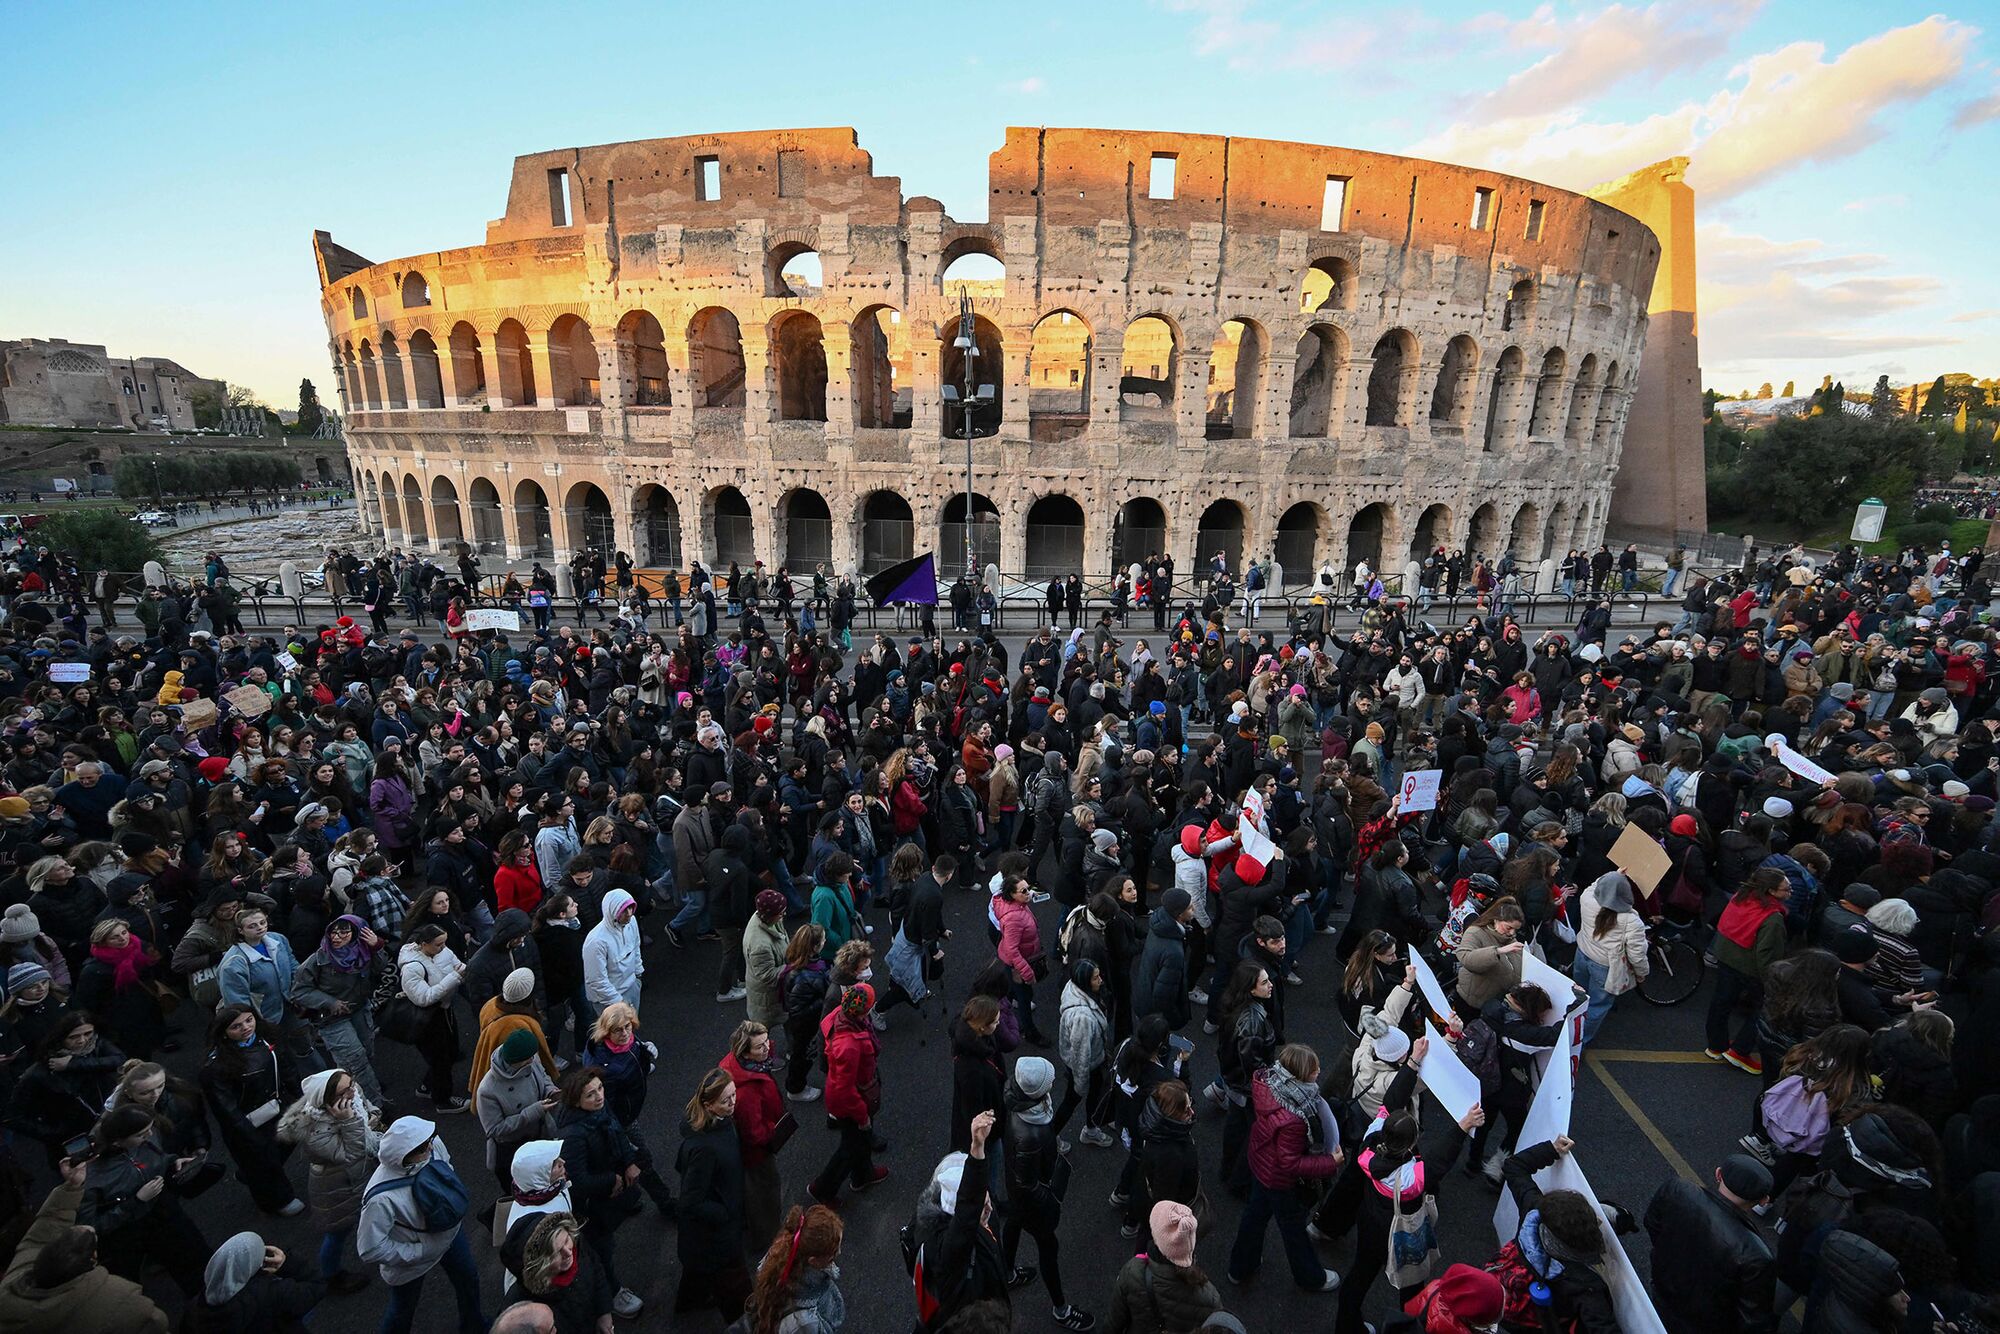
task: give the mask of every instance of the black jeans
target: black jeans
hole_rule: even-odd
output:
[[[1109,1110],[1109,1102],[1105,1097],[1106,1067],[1101,1065],[1090,1072],[1086,1094],[1080,1093],[1073,1077],[1063,1098],[1056,1109],[1052,1124],[1059,1135],[1079,1105],[1085,1107],[1085,1128],[1110,1128],[1113,1119]]]
[[[858,1187],[866,1183],[873,1170],[873,1137],[870,1128],[843,1118],[829,1118],[837,1129],[839,1138],[837,1146],[825,1166],[812,1183],[813,1193],[825,1201],[837,1198],[843,1184],[852,1184]]]
[[[1039,1216],[1024,1221],[1017,1215],[1009,1218],[1003,1229],[1002,1241],[1004,1265],[1010,1271],[1015,1267],[1020,1239],[1024,1231],[1035,1239],[1040,1265],[1040,1274],[1054,1307],[1061,1308],[1066,1306],[1059,1261],[1059,1245],[1056,1233],[1057,1219]]]
[[[1756,1013],[1762,1001],[1762,983],[1725,964],[1716,969],[1716,986],[1712,994],[1706,1021],[1706,1042],[1709,1049],[1719,1052],[1733,1050],[1740,1055],[1756,1053],[1754,1029]],[[1748,1015],[1737,1025],[1733,1041],[1730,1035],[1731,1019],[1738,1002],[1747,998]]]
[[[808,1077],[813,1059],[813,1045],[817,1030],[817,1017],[810,1014],[788,1015],[785,1022],[787,1045],[786,1092],[796,1095],[803,1092],[808,1085]]]
[[[456,1019],[449,1002],[427,1011],[428,1017],[414,1045],[424,1058],[426,1071],[422,1090],[436,1103],[441,1105],[460,1095],[453,1085],[453,1067],[458,1055],[458,1036]]]

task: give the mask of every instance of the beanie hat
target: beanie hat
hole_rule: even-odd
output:
[[[1682,814],[1674,817],[1670,823],[1670,832],[1685,837],[1695,837],[1698,833],[1698,826],[1694,816]]]
[[[1385,739],[1385,732],[1381,725],[1375,722],[1369,722],[1364,729],[1365,740],[1380,742]]]
[[[1793,803],[1776,795],[1766,798],[1762,805],[1763,814],[1775,820],[1781,820],[1790,817],[1794,811]]]
[[[1962,782],[1955,780],[1948,780],[1941,786],[1941,795],[1948,799],[1958,800],[1971,794],[1968,786]]]
[[[1012,1077],[1015,1085],[1022,1095],[1031,1100],[1039,1100],[1049,1095],[1054,1083],[1055,1071],[1053,1064],[1045,1058],[1037,1056],[1024,1056],[1015,1062]]]
[[[1431,1288],[1432,1310],[1447,1312],[1460,1324],[1470,1327],[1492,1326],[1503,1314],[1505,1293],[1500,1279],[1493,1274],[1466,1264],[1452,1264]]]
[[[1234,871],[1238,878],[1248,885],[1254,886],[1262,883],[1265,872],[1265,865],[1247,853],[1239,853],[1234,862]]]
[[[518,1066],[536,1057],[540,1046],[533,1032],[525,1028],[512,1031],[501,1044],[498,1050],[502,1060],[510,1065]]]
[[[1876,936],[1867,928],[1857,924],[1838,932],[1833,939],[1833,951],[1842,964],[1865,964],[1880,951]]]
[[[6,995],[11,998],[27,988],[39,983],[52,982],[51,974],[42,964],[33,962],[24,962],[13,965],[6,973],[5,984]]]
[[[1116,835],[1112,830],[1104,828],[1094,829],[1091,835],[1093,847],[1099,852],[1107,851],[1116,844],[1117,839]]]
[[[842,1015],[851,1021],[857,1021],[871,1012],[875,1003],[874,989],[868,983],[858,982],[847,988],[840,1001]]]
[[[759,892],[755,900],[755,910],[759,916],[774,919],[783,916],[786,906],[786,901],[782,893],[774,889],[764,889]]]
[[[1197,1219],[1186,1205],[1171,1201],[1162,1201],[1154,1205],[1149,1217],[1149,1227],[1158,1252],[1178,1268],[1188,1268],[1194,1264],[1197,1235]]]
[[[211,756],[198,761],[197,770],[203,778],[212,783],[219,782],[227,772],[229,763],[226,758],[219,756]]]
[[[1756,1159],[1745,1154],[1733,1154],[1724,1160],[1720,1169],[1722,1183],[1732,1194],[1745,1201],[1756,1203],[1766,1199],[1771,1195],[1774,1183],[1769,1169]]]
[[[530,969],[523,967],[514,969],[506,976],[501,989],[502,998],[507,1002],[517,1004],[525,1001],[534,993],[535,975]]]
[[[0,799],[0,819],[7,819],[11,820],[24,818],[30,813],[31,805],[27,799],[17,796],[8,796]]]
[[[1013,747],[1003,742],[995,747],[993,753],[996,762],[1010,759],[1014,753]]]
[[[1177,918],[1191,907],[1192,900],[1187,891],[1177,887],[1168,890],[1162,897],[1162,908],[1170,918]]]
[[[5,911],[4,918],[0,918],[0,942],[14,943],[31,940],[40,934],[39,920],[25,903],[9,905]]]
[[[1409,1053],[1411,1046],[1409,1038],[1401,1029],[1389,1028],[1374,1039],[1374,1051],[1377,1058],[1392,1064],[1400,1061]]]

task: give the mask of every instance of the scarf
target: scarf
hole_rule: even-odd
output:
[[[145,957],[143,945],[137,937],[128,935],[126,946],[121,950],[105,945],[93,945],[90,950],[92,957],[114,967],[114,992],[122,994],[141,982],[140,969]]]
[[[747,1073],[754,1073],[775,1076],[783,1067],[783,1063],[774,1058],[759,1062],[744,1058],[739,1058],[737,1063]]]
[[[1257,1073],[1259,1077],[1284,1109],[1296,1116],[1310,1127],[1315,1124],[1318,1114],[1319,1096],[1315,1088],[1294,1076],[1280,1065],[1274,1064]]]
[[[322,940],[322,948],[329,956],[338,970],[347,973],[359,972],[367,966],[375,951],[363,941],[361,934],[367,925],[360,917],[349,914],[339,917],[335,921],[347,923],[352,933],[349,943],[343,947],[333,947],[330,942],[330,928]]]

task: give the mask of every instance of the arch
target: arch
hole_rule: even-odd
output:
[[[456,406],[476,406],[486,403],[488,396],[486,365],[477,331],[467,322],[461,321],[452,328],[448,338],[448,352],[451,360],[453,389]]]
[[[1378,502],[1369,504],[1352,517],[1348,527],[1345,560],[1350,570],[1363,560],[1379,574],[1383,574],[1384,536],[1389,526],[1389,511],[1386,504]]]
[[[380,356],[384,393],[384,402],[390,409],[402,409],[408,407],[408,400],[402,355],[398,341],[393,331],[385,330],[381,334]]]
[[[617,341],[622,349],[629,349],[631,378],[630,405],[636,407],[666,407],[671,405],[670,368],[665,348],[664,330],[659,321],[651,312],[639,310],[627,313],[616,326]]]
[[[600,401],[600,368],[593,334],[588,324],[573,314],[561,315],[551,326],[548,335],[551,394],[557,403],[564,405],[597,405]]]
[[[976,393],[992,387],[992,403],[972,409],[972,435],[979,438],[997,434],[1004,416],[1005,380],[1004,345],[999,327],[984,316],[975,314],[970,348],[958,346],[963,337],[961,320],[955,318],[942,322],[939,354],[940,386],[962,397],[960,402],[945,397],[941,417],[941,436],[961,439],[966,431],[966,408],[962,400],[966,391],[968,358],[971,366],[970,381]]]
[[[1079,313],[1064,308],[1044,314],[1032,329],[1027,359],[1029,435],[1033,441],[1057,442],[1081,435],[1087,427],[1091,384],[1091,356],[1094,340],[1091,328]]]
[[[1112,534],[1112,562],[1114,569],[1123,569],[1137,561],[1166,553],[1170,539],[1166,512],[1159,501],[1150,497],[1138,497],[1125,501],[1114,518]]]
[[[795,488],[781,501],[779,509],[784,522],[785,540],[780,562],[795,571],[810,571],[815,565],[832,562],[832,520],[826,501],[817,491],[807,488]]]
[[[381,527],[389,546],[401,546],[403,541],[403,530],[398,485],[393,475],[385,472],[381,475],[377,500],[380,512]],[[371,489],[375,479],[371,478]]]
[[[1540,507],[1533,502],[1525,502],[1516,511],[1510,528],[1508,549],[1518,564],[1538,560],[1543,531]]]
[[[494,337],[500,407],[533,406],[538,399],[535,371],[525,328],[519,321],[511,318],[500,324]]]
[[[1588,427],[1595,424],[1588,420],[1591,399],[1596,390],[1598,363],[1594,354],[1586,354],[1580,366],[1571,395],[1562,437],[1571,443],[1580,443],[1585,439]]]
[[[411,334],[406,351],[410,385],[410,407],[436,409],[445,407],[442,377],[438,352],[434,339],[428,331],[419,329]]]
[[[822,327],[817,317],[803,310],[788,310],[774,319],[770,328],[771,375],[775,383],[779,421],[826,421],[827,366]]]
[[[417,272],[409,272],[403,276],[401,284],[401,305],[406,309],[426,307],[431,304],[429,284],[422,274]]]
[[[851,395],[855,427],[889,429],[909,426],[912,410],[907,383],[909,362],[907,329],[899,310],[886,305],[868,306],[853,320],[850,330]]]
[[[1309,327],[1297,344],[1291,395],[1289,435],[1293,438],[1326,438],[1338,434],[1345,406],[1349,341],[1347,333],[1334,325],[1318,324]]]
[[[781,298],[807,298],[819,296],[824,286],[823,266],[820,254],[810,243],[795,241],[772,247],[767,254],[765,266],[766,296]]]
[[[1201,515],[1197,526],[1195,561],[1196,567],[1205,574],[1213,556],[1219,552],[1224,556],[1227,568],[1234,576],[1242,573],[1243,542],[1246,520],[1244,508],[1236,501],[1224,499],[1211,503]]]
[[[1348,259],[1337,257],[1327,257],[1315,261],[1302,275],[1300,311],[1306,313],[1323,310],[1351,310],[1356,307],[1357,295],[1356,269]]]
[[[1124,331],[1119,390],[1119,417],[1121,421],[1171,421],[1177,379],[1179,334],[1174,325],[1162,316],[1149,314],[1133,320]]]
[[[1477,345],[1469,336],[1461,334],[1453,337],[1446,345],[1432,394],[1429,417],[1433,424],[1464,427],[1470,418],[1474,396],[1478,355]]]
[[[1515,331],[1525,327],[1533,319],[1537,298],[1537,289],[1533,281],[1524,278],[1514,283],[1511,287],[1502,312],[1502,331]]]
[[[743,568],[751,567],[755,560],[754,522],[748,501],[736,486],[726,485],[712,491],[704,502],[709,512],[707,526],[710,544],[710,564],[720,571],[733,562]]]
[[[682,531],[679,507],[673,495],[663,486],[649,484],[639,488],[633,498],[633,525],[638,563],[647,566],[676,569],[682,564]]]
[[[912,557],[915,545],[915,526],[910,505],[900,494],[891,490],[876,490],[865,495],[859,508],[861,569],[864,574],[871,574]]]
[[[1205,433],[1207,439],[1243,439],[1254,435],[1267,370],[1269,341],[1261,325],[1248,319],[1232,318],[1224,323],[1212,347],[1206,394]]]
[[[1030,579],[1045,579],[1055,575],[1082,574],[1086,518],[1081,505],[1067,494],[1055,493],[1037,499],[1027,511],[1025,529],[1025,572]]]
[[[364,320],[368,318],[368,307],[366,298],[363,292],[359,287],[351,288],[349,293],[352,318],[356,320]]]
[[[1406,330],[1392,329],[1378,340],[1371,354],[1373,361],[1367,388],[1367,404],[1365,424],[1369,426],[1406,426],[1410,425],[1408,405],[1413,395],[1419,349],[1416,338]]]
[[[448,477],[439,476],[432,479],[430,490],[432,525],[438,545],[446,551],[455,551],[464,540],[464,529],[456,486]]]
[[[578,482],[569,489],[564,501],[566,541],[572,553],[594,551],[609,556],[616,548],[615,522],[610,500],[603,490],[592,482]]]
[[[740,324],[733,313],[722,307],[709,307],[695,313],[689,324],[689,377],[696,410],[724,408],[741,411],[745,404],[745,366]]]
[[[1320,538],[1326,523],[1325,511],[1314,502],[1298,502],[1289,507],[1279,519],[1273,543],[1273,555],[1287,584],[1311,584],[1320,556]]]
[[[1497,555],[1500,538],[1499,517],[1497,508],[1490,502],[1480,506],[1473,514],[1469,530],[1468,553],[1475,557],[1491,557]]]
[[[360,366],[364,405],[371,410],[379,410],[384,403],[374,348],[369,340],[363,339],[360,345],[358,360]]]
[[[472,543],[480,553],[504,551],[506,543],[503,511],[499,493],[493,482],[483,476],[471,480],[468,490],[471,523]]]
[[[515,544],[526,558],[541,560],[552,559],[555,552],[550,507],[546,493],[538,482],[532,479],[523,479],[515,488],[513,502],[515,522]]]
[[[1414,529],[1409,548],[1409,560],[1420,563],[1440,547],[1448,546],[1452,529],[1453,514],[1449,506],[1439,503],[1428,506],[1422,513]]]
[[[954,298],[962,292],[970,294],[975,301],[1001,299],[1004,294],[1005,265],[996,247],[983,236],[967,235],[953,240],[940,252],[938,278],[939,290]]]
[[[1500,443],[1511,443],[1515,433],[1518,392],[1525,374],[1525,355],[1518,346],[1508,346],[1500,356],[1490,390],[1483,444],[1483,452],[1493,452]]]
[[[406,539],[412,548],[420,548],[428,545],[429,541],[425,500],[421,484],[413,474],[406,474],[403,484],[403,509]]]
[[[1560,428],[1563,407],[1562,386],[1567,369],[1566,353],[1560,348],[1552,348],[1546,353],[1538,377],[1529,426],[1530,438],[1545,438]]]
[[[1592,448],[1608,449],[1616,432],[1622,389],[1619,364],[1616,360],[1608,362],[1598,400],[1596,421],[1591,440]]]
[[[1564,497],[1557,502],[1551,514],[1543,544],[1542,559],[1559,558],[1566,554],[1569,541],[1569,534],[1574,522],[1568,497]]]
[[[957,492],[947,499],[941,509],[938,569],[941,574],[963,570],[966,562],[967,534],[965,492]],[[998,563],[1000,556],[1000,521],[998,509],[987,496],[974,492],[971,500],[972,526],[971,541],[977,564],[980,568]]]

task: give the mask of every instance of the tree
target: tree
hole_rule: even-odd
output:
[[[1942,415],[1947,409],[1947,394],[1944,376],[1940,375],[1933,383],[1926,395],[1918,415],[1922,417],[1934,417]]]
[[[1789,380],[1785,383],[1781,396],[1787,398],[1791,398],[1796,396],[1795,381]]]
[[[34,533],[34,540],[54,551],[75,553],[83,570],[106,569],[119,572],[140,572],[147,561],[163,559],[162,548],[151,530],[132,521],[113,508],[70,508],[49,514]]]
[[[1878,423],[1888,423],[1894,421],[1900,414],[1900,409],[1887,375],[1878,376],[1871,398],[1871,418]]]
[[[308,379],[302,379],[299,390],[297,425],[300,434],[313,435],[318,431],[324,419],[324,413],[312,381]]]
[[[215,428],[221,425],[224,397],[206,385],[200,385],[190,391],[189,400],[196,428]]]
[[[1755,397],[1760,400],[1771,400],[1774,396],[1774,391],[1771,382],[1765,382],[1760,385]]]
[[[226,404],[231,407],[264,407],[262,400],[246,386],[231,384],[226,387]]]

